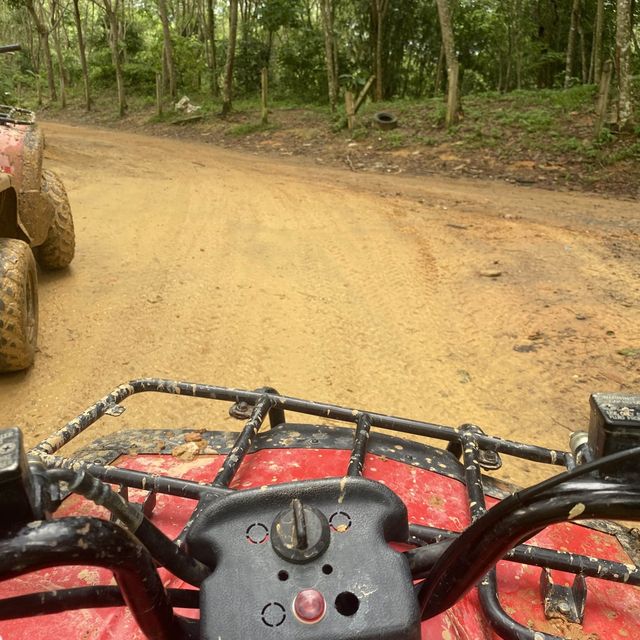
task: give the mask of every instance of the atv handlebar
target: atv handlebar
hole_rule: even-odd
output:
[[[7,45],[0,45],[0,53],[7,53],[21,51],[22,49],[21,45],[19,44],[11,44]]]

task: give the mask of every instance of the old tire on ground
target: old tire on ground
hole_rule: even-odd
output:
[[[386,112],[376,112],[373,117],[374,123],[379,129],[386,130],[390,130],[395,128],[398,126],[398,122],[396,116],[390,113]]]
[[[36,249],[36,257],[40,265],[45,269],[51,270],[62,269],[68,266],[74,257],[75,249],[75,237],[73,220],[67,194],[63,184],[59,177],[51,171],[43,170],[42,175],[42,195],[49,200],[54,210],[52,221],[45,242]]]
[[[27,368],[33,364],[36,349],[38,326],[38,301],[36,264],[30,247],[24,241],[0,237],[0,372],[18,371]]]

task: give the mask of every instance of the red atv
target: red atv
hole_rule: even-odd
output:
[[[283,396],[270,388],[248,391],[159,379],[139,379],[119,387],[35,447],[27,458],[18,428],[0,431],[0,631],[3,640],[97,639],[312,640],[560,640],[638,639],[640,626],[639,532],[609,520],[640,520],[640,396],[593,394],[589,432],[574,432],[568,452],[492,437],[470,423],[456,428]],[[105,415],[120,416],[125,398],[145,391],[231,402],[230,415],[246,421],[240,432],[148,429],[120,433],[97,441],[71,458],[58,457],[58,450]],[[519,491],[491,477],[504,457],[557,466],[563,473]],[[443,441],[443,449],[424,444],[424,437]],[[323,426],[322,419],[344,424]]]
[[[36,265],[34,255],[41,267],[48,269],[62,269],[69,265],[74,256],[75,240],[73,222],[66,191],[60,179],[54,173],[43,168],[44,135],[35,122],[35,114],[28,110],[0,104],[0,372],[20,370],[28,367],[33,363],[37,341],[38,309]],[[20,50],[19,44],[0,47],[0,53]]]

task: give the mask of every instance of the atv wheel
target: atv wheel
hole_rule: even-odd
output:
[[[36,256],[39,263],[44,269],[52,270],[66,268],[73,259],[75,250],[75,238],[73,220],[65,188],[59,177],[51,171],[43,170],[42,175],[42,193],[50,202],[55,212],[45,242],[36,249]]]
[[[38,318],[37,276],[35,261],[30,247],[24,241],[0,237],[0,372],[17,371],[27,368],[33,364],[37,341]]]

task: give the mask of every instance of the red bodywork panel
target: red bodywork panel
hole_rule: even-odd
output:
[[[640,589],[632,586],[588,578],[588,595],[583,626],[545,620],[539,588],[541,568],[502,561],[498,566],[499,595],[503,608],[520,623],[548,633],[583,640],[630,640],[640,637]],[[367,455],[364,476],[381,482],[397,493],[407,506],[411,522],[459,531],[470,523],[465,488],[461,482],[441,475],[379,456]],[[54,638],[90,640],[142,640],[143,636],[128,610],[120,608],[74,611],[44,617],[0,622],[0,640],[50,640]],[[351,453],[345,450],[271,449],[248,454],[231,487],[241,490],[271,484],[314,478],[343,476]],[[466,597],[445,613],[423,623],[422,635],[425,640],[492,640],[496,638],[480,608],[476,593],[473,589]],[[531,544],[627,563],[632,562],[615,538],[576,524],[564,524],[551,527],[534,538]],[[65,567],[38,572],[0,584],[0,598],[59,588],[114,583],[110,571],[89,567]],[[165,455],[122,456],[117,464],[133,469],[199,481],[212,481],[225,456],[201,456],[190,463]],[[180,531],[195,505],[191,500],[159,495],[152,521],[173,538]],[[105,515],[102,510],[74,495],[66,501],[56,515]],[[554,583],[571,585],[573,576],[553,571]],[[185,587],[183,582],[161,570],[166,586]],[[141,502],[144,492],[130,491],[130,499]],[[198,615],[192,610],[179,612],[191,616]]]
[[[13,184],[17,191],[29,190],[36,187],[30,184],[24,184],[25,162],[28,166],[33,160],[33,147],[38,148],[41,157],[43,146],[42,135],[36,127],[32,125],[6,124],[8,125],[0,125],[0,172],[10,174],[13,179]],[[29,166],[27,170],[37,173],[37,184],[39,189],[39,178],[41,165],[36,166]]]

